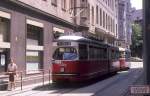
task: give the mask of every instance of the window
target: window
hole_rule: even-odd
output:
[[[89,48],[89,58],[92,59],[106,59],[107,57],[107,53],[106,48],[103,48],[91,46]]]
[[[111,33],[113,29],[111,28],[113,27],[112,24],[112,18],[110,18],[110,22],[111,30],[110,29]]]
[[[113,0],[112,1],[112,10],[114,10],[114,5],[115,1]]]
[[[61,2],[62,10],[66,11],[66,0],[61,0]]]
[[[35,26],[27,24],[27,45],[32,45],[43,46],[43,28],[42,28]]]
[[[112,0],[110,0],[110,7],[112,10]]]
[[[105,12],[103,10],[103,28],[105,28]]]
[[[90,4],[88,2],[87,7],[87,11],[88,17],[87,15],[88,18],[86,19],[90,20]]]
[[[93,46],[89,46],[89,57],[90,59],[94,59],[95,55],[94,57],[94,47]]]
[[[102,26],[102,9],[100,7],[100,26]]]
[[[74,0],[69,0],[69,9],[70,13],[72,13],[74,6]]]
[[[115,51],[113,50],[111,50],[111,58],[114,59],[115,59]]]
[[[88,59],[88,53],[87,46],[83,44],[79,44],[79,59],[82,59],[80,60],[84,59]]]
[[[92,5],[92,25],[94,25],[94,7]]]
[[[106,15],[106,30],[108,27],[108,20],[107,22],[108,18],[107,13]]]
[[[27,25],[26,40],[26,68],[27,74],[30,74],[39,72],[41,71],[39,70],[43,68],[43,25],[42,23],[27,19],[27,23],[26,27]]]
[[[61,47],[57,49],[56,50],[53,55],[53,58],[56,60],[76,60],[77,58],[77,52],[75,48],[71,47]]]
[[[110,6],[110,0],[108,0],[108,6]]]
[[[111,32],[115,33],[115,22],[113,18],[112,23],[112,28],[113,26],[112,30],[114,31]]]
[[[0,67],[3,66],[5,66],[6,62],[6,55],[5,54],[1,54],[0,52]]]
[[[51,4],[55,6],[57,6],[57,0],[51,0]]]
[[[43,52],[41,51],[27,51],[26,54],[26,68],[27,74],[34,73],[40,72],[38,71],[41,69],[43,69]]]
[[[99,15],[98,10],[98,6],[96,6],[96,22],[98,25],[99,21],[98,23],[99,18],[98,20]]]
[[[118,36],[118,24],[116,24],[116,36]]]
[[[0,42],[10,42],[10,19],[5,18],[1,17],[0,18]]]
[[[110,26],[111,28],[110,23],[110,16],[108,16],[108,29],[110,32]]]

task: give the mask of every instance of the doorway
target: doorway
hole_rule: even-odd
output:
[[[0,72],[6,72],[7,70],[7,66],[9,62],[10,54],[10,53],[9,49],[0,49]]]

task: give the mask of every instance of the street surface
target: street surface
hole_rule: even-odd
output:
[[[5,91],[1,92],[0,90],[0,96],[129,96],[129,90],[130,86],[136,84],[136,82],[140,80],[142,78],[143,74],[143,68],[142,62],[132,62],[131,65],[131,69],[130,69],[127,71],[118,72],[117,74],[113,75],[109,75],[86,82],[85,82],[78,84],[68,84],[68,82],[65,83],[60,85],[59,84],[55,84],[42,86],[36,87],[32,86],[32,87],[28,89],[24,89],[21,91],[22,90],[16,91]]]

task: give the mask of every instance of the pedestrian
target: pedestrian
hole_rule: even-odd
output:
[[[10,90],[16,89],[15,88],[15,76],[17,73],[16,74],[17,70],[17,66],[13,59],[11,59],[9,64],[8,65],[8,70],[9,80],[10,84],[9,82],[10,86]]]

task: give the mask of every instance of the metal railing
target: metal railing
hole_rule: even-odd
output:
[[[27,70],[23,71],[17,71],[16,74],[17,77],[15,77],[16,79],[15,78],[15,83],[20,83],[20,87],[22,91],[23,89],[23,83],[26,82],[33,81],[34,84],[35,82],[35,80],[39,80],[42,79],[42,81],[40,83],[42,82],[43,87],[45,83],[46,78],[45,80],[46,77],[48,79],[47,82],[48,80],[50,85],[51,81],[50,83],[51,79],[51,71],[49,70],[40,69],[38,70],[33,70],[25,71]],[[2,81],[7,80],[8,82],[7,83],[3,82],[0,84],[0,86],[7,85],[9,85],[11,83],[8,81],[9,77],[9,72],[4,72],[0,73],[0,79]],[[1,77],[2,75],[5,77]]]

